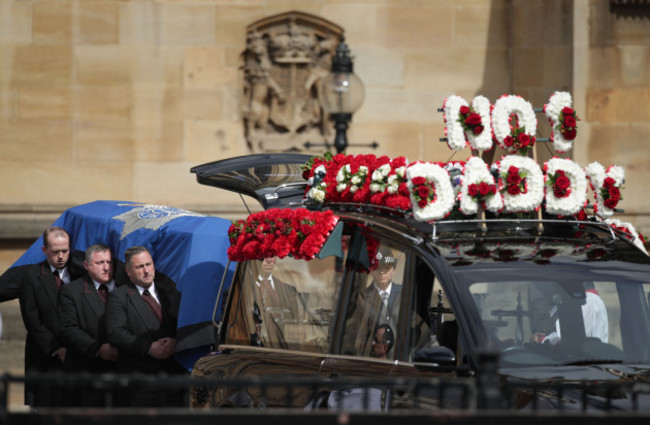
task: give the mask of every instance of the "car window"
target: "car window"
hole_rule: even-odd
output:
[[[414,298],[412,305],[412,312],[409,317],[411,322],[411,340],[409,346],[410,359],[413,359],[418,351],[430,347],[442,346],[448,348],[455,353],[457,358],[461,358],[459,351],[459,331],[457,322],[442,286],[432,270],[418,257],[416,260]]]
[[[398,339],[403,336],[397,334],[397,325],[401,301],[402,285],[404,281],[405,259],[405,252],[399,247],[375,235],[363,235],[366,239],[368,258],[368,268],[358,267],[354,276],[353,286],[345,319],[342,354],[378,358],[394,359],[395,353],[395,346]]]
[[[536,280],[507,280],[507,273],[501,272],[498,280],[481,279],[471,284],[469,289],[481,317],[487,336],[501,348],[504,361],[513,365],[587,363],[595,361],[613,361],[641,362],[650,360],[648,347],[650,324],[648,312],[648,283],[633,280],[631,276],[602,280],[585,279],[587,273],[567,270],[557,280],[539,273]]]
[[[297,260],[290,257],[248,261],[241,264],[234,284],[231,305],[228,318],[228,330],[225,341],[230,344],[249,345],[326,353],[329,345],[330,328],[334,318],[336,294],[340,286],[341,272],[339,257],[330,256],[323,259],[314,259],[310,261]]]

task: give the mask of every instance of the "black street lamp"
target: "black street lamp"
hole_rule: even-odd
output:
[[[319,86],[319,99],[322,106],[334,122],[336,131],[334,145],[337,153],[341,153],[348,147],[347,132],[348,124],[353,114],[362,105],[365,95],[364,86],[359,77],[353,73],[353,64],[349,49],[342,35],[340,44],[337,46],[335,55],[332,60],[332,65],[330,74],[321,80]]]

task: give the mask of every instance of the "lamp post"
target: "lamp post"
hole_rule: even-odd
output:
[[[348,147],[347,132],[348,125],[353,113],[362,105],[365,94],[365,90],[360,78],[353,73],[353,64],[349,49],[343,35],[332,60],[331,73],[320,81],[318,93],[321,105],[335,123],[335,135],[334,146],[338,154],[342,152]]]

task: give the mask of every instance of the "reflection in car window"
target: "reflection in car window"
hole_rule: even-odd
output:
[[[287,258],[271,258],[246,262],[240,269],[233,287],[233,301],[228,320],[229,328],[225,343],[297,350],[326,353],[329,345],[330,327],[334,318],[334,306],[337,289],[340,285],[340,261],[335,257],[306,261]]]
[[[404,269],[404,252],[399,248],[386,241],[375,239],[369,246],[369,270],[357,270],[346,318],[343,348],[343,354],[393,359],[395,341],[390,341],[391,334],[398,340],[400,336],[396,334],[401,298]]]

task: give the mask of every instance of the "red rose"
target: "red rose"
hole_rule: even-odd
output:
[[[604,205],[608,208],[613,209],[617,206],[618,202],[619,201],[612,198],[609,198],[604,201]]]
[[[615,185],[615,179],[611,177],[606,177],[603,184],[604,187],[611,187]]]
[[[426,183],[426,179],[424,177],[420,176],[416,176],[411,180],[413,185],[419,186],[420,185],[424,185],[422,184]]]
[[[618,187],[614,186],[610,187],[608,192],[609,194],[609,198],[612,199],[616,200],[618,202],[621,198],[620,190]]]
[[[473,130],[473,134],[477,136],[481,134],[483,132],[484,128],[482,125],[478,125],[474,127],[473,126],[472,132]]]
[[[476,184],[470,184],[468,188],[468,194],[473,197],[475,197],[476,196],[478,192],[478,188]]]
[[[564,118],[563,126],[570,128],[575,128],[576,126],[576,120],[574,116],[572,115],[566,115]]]
[[[478,190],[481,196],[485,196],[488,194],[489,194],[490,189],[488,184],[484,182],[481,182],[479,185]]]
[[[555,185],[558,189],[563,190],[567,189],[570,185],[570,179],[565,175],[560,175],[556,178],[555,183]]]
[[[567,130],[561,133],[563,134],[564,139],[569,140],[574,140],[576,137],[577,133],[575,129],[570,129],[572,130]]]
[[[428,202],[426,199],[422,199],[418,201],[418,206],[421,208],[423,208],[427,206]]]
[[[470,113],[470,108],[467,106],[461,106],[460,109],[460,114],[465,115],[466,115]]]
[[[509,185],[517,185],[521,182],[521,178],[518,172],[509,172],[506,180]]]
[[[520,133],[518,137],[518,141],[521,146],[523,147],[527,147],[530,143],[530,137],[525,133]]]
[[[424,185],[422,185],[417,188],[417,192],[420,197],[425,199],[428,197],[429,193],[429,188]]]
[[[505,146],[510,147],[512,147],[514,143],[514,139],[510,136],[506,136],[504,139],[504,142]]]
[[[465,123],[470,126],[473,126],[481,124],[482,122],[480,115],[476,113],[472,113],[465,119]]]
[[[521,193],[521,190],[519,186],[517,185],[511,185],[507,187],[507,192],[512,195],[517,195]]]
[[[571,115],[575,113],[574,109],[573,109],[569,107],[564,107],[561,112],[565,115]]]
[[[489,190],[490,188],[490,194],[494,195],[498,192],[497,191],[496,185],[490,185]]]

